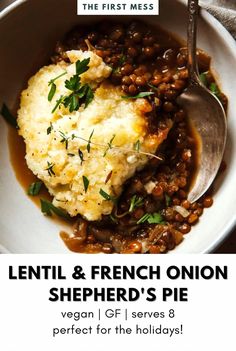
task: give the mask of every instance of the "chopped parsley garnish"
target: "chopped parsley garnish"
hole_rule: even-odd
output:
[[[70,137],[68,137],[61,131],[59,131],[60,135],[62,138],[60,142],[63,143],[65,143],[65,148],[68,149],[68,144]]]
[[[141,145],[140,140],[137,140],[134,144],[134,150],[138,152],[140,151],[140,147]]]
[[[106,156],[108,151],[111,149],[112,149],[112,144],[114,140],[116,135],[113,135],[113,136],[108,143],[108,146],[105,151],[103,155],[104,158]]]
[[[124,54],[122,54],[120,58],[118,63],[119,65],[120,66],[121,66],[126,62],[127,56]]]
[[[141,217],[137,223],[137,224],[141,224],[146,222],[149,218],[150,214],[147,213]]]
[[[54,206],[52,203],[46,200],[40,199],[41,205],[41,209],[42,213],[43,213],[48,216],[52,216],[53,213],[58,216],[64,218],[68,220],[71,219],[68,213],[62,209]]]
[[[47,135],[48,135],[52,132],[53,128],[53,126],[51,122],[50,121],[50,125],[47,129]]]
[[[80,77],[77,75],[75,75],[71,77],[70,80],[66,80],[65,83],[65,87],[69,90],[74,91],[79,89],[80,87]]]
[[[165,194],[165,202],[167,207],[169,207],[170,203],[171,203],[171,199],[169,195],[167,194]]]
[[[42,186],[42,182],[40,181],[36,182],[35,182],[30,185],[28,189],[27,194],[31,196],[35,196],[39,194],[40,191]]]
[[[81,166],[84,160],[84,157],[83,153],[79,148],[78,151],[79,157],[81,161]]]
[[[121,67],[119,66],[115,68],[112,69],[114,70],[112,70],[114,74],[116,74],[120,73],[121,69]],[[111,68],[113,67],[111,66],[110,66]]]
[[[132,99],[143,98],[154,94],[154,92],[142,92],[134,96],[130,96],[126,95],[127,96],[122,96],[123,99]]]
[[[65,97],[64,98],[62,94],[60,97],[56,102],[56,104],[51,112],[52,113],[54,113],[61,103],[64,101]]]
[[[118,66],[117,67],[113,69],[113,71],[116,75],[120,70],[121,66],[126,62],[127,57],[122,51],[122,53],[120,57],[118,62]]]
[[[209,89],[210,87],[210,90],[216,97],[220,99],[221,97],[221,93],[216,83],[211,83]]]
[[[148,222],[150,224],[165,224],[165,223],[161,214],[159,213],[155,213],[149,214],[151,213],[147,213],[136,223],[138,224],[142,224],[146,222]]]
[[[19,128],[17,122],[16,118],[12,115],[10,111],[6,105],[6,104],[3,103],[1,111],[1,114],[7,123],[13,127],[17,129]]]
[[[89,69],[88,65],[90,61],[90,58],[86,58],[88,59],[85,59],[81,61],[78,60],[76,63],[76,74],[79,75],[80,75],[85,72]]]
[[[53,98],[56,92],[56,84],[55,83],[51,83],[51,87],[48,95],[48,101],[52,101]]]
[[[156,91],[157,89],[158,91],[158,88],[150,83],[148,83],[148,86],[152,88],[152,89]]]
[[[79,106],[79,100],[78,96],[77,96],[72,93],[70,96],[66,97],[65,96],[64,103],[63,101],[65,107],[69,107],[69,111],[72,112],[78,110]]]
[[[108,194],[102,189],[101,188],[99,192],[100,194],[105,200],[110,201],[111,200],[111,196]]]
[[[200,79],[203,84],[203,85],[207,87],[208,86],[207,73],[208,72],[203,72],[205,73],[201,73],[199,76]]]
[[[151,214],[147,221],[148,221],[149,224],[165,224],[165,223],[161,214],[159,213],[153,213],[155,214]]]
[[[68,73],[65,71],[59,75],[51,80],[50,80],[48,84],[49,86],[53,83],[58,79]]]
[[[209,87],[209,89],[216,97],[220,99],[221,97],[221,93],[217,84],[213,82],[209,85],[207,77],[207,73],[209,72],[203,72],[205,73],[201,73],[199,77],[200,77],[200,79],[204,86]]]
[[[85,100],[85,108],[90,104],[94,97],[94,94],[92,90],[88,84],[87,86],[87,90]]]
[[[83,182],[85,194],[87,192],[89,185],[89,181],[87,177],[85,176],[83,176]]]
[[[113,201],[111,202],[115,203],[117,202],[117,198],[111,195],[110,195],[107,193],[102,189],[100,189],[99,193],[104,199],[108,201]]]
[[[81,61],[79,60],[75,63],[76,67],[76,74],[69,79],[65,81],[65,87],[70,91],[71,91],[70,95],[61,96],[57,103],[52,111],[53,114],[62,103],[71,112],[77,111],[84,102],[86,108],[93,99],[94,95],[91,87],[87,84],[82,85],[80,75],[85,72],[89,69],[88,65],[90,61],[90,57]],[[55,87],[52,87],[51,86],[52,94],[55,89]],[[52,86],[53,86],[54,82],[52,82]]]
[[[53,175],[55,176],[55,172],[54,172],[53,168],[55,164],[53,164],[49,162],[47,162],[48,166],[45,170],[47,170],[50,177]]]
[[[135,208],[136,209],[138,207],[142,206],[143,204],[143,198],[141,197],[136,196],[138,195],[134,195],[131,199],[130,205],[129,212],[133,212]]]
[[[66,71],[64,72],[58,76],[53,79],[49,81],[48,86],[51,86],[48,96],[48,101],[52,101],[53,97],[54,97],[56,90],[56,86],[55,81],[66,74],[68,73]]]
[[[90,135],[89,138],[87,146],[87,150],[89,154],[90,153],[91,147],[91,142],[94,132],[94,130],[93,130]]]

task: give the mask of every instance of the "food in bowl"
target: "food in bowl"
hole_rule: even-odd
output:
[[[196,134],[188,122],[186,114],[177,103],[176,99],[186,87],[188,82],[187,59],[187,50],[178,39],[163,30],[150,27],[141,22],[133,22],[127,25],[104,22],[93,28],[79,27],[72,30],[62,43],[58,43],[50,65],[44,67],[30,79],[27,89],[23,91],[18,116],[19,133],[24,139],[26,146],[26,159],[28,167],[45,185],[53,198],[51,202],[41,198],[42,212],[49,215],[53,212],[61,216],[75,219],[73,235],[61,233],[62,238],[69,249],[76,252],[131,253],[164,253],[178,245],[203,213],[203,209],[212,205],[213,199],[207,195],[191,205],[187,199],[188,191],[194,179],[198,163],[198,142]],[[201,77],[204,84],[216,94],[226,109],[227,99],[220,91],[210,70],[210,56],[199,50],[198,55]],[[36,196],[42,185],[38,180],[30,186],[29,193]]]

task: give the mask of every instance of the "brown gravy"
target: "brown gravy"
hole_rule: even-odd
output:
[[[28,167],[25,159],[26,149],[24,141],[22,137],[18,135],[18,131],[13,128],[9,127],[8,130],[8,142],[10,154],[10,160],[14,170],[17,179],[27,194],[27,190],[31,183],[38,181],[38,179]],[[30,196],[31,200],[38,205],[40,205],[40,198],[43,198],[47,200],[51,201],[52,198],[49,193],[44,184],[41,189],[40,194],[35,196]]]

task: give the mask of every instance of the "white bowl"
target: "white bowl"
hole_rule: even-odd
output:
[[[56,42],[62,36],[76,24],[80,23],[92,23],[102,18],[98,16],[76,16],[76,0],[44,0],[18,0],[3,11],[0,16],[0,52],[1,68],[0,104],[5,101],[11,109],[16,105],[19,93],[26,83],[27,79],[45,63],[52,52]],[[236,111],[236,82],[234,75],[236,64],[236,46],[233,39],[220,23],[205,11],[202,11],[199,26],[198,46],[207,51],[213,58],[213,69],[217,76],[223,91],[229,98],[228,120],[229,132],[225,158],[227,165],[226,172],[218,179],[217,190],[214,197],[215,202],[213,207],[205,211],[199,222],[181,244],[172,252],[185,253],[203,253],[212,252],[229,233],[236,223],[236,213],[235,209],[236,197]],[[69,252],[58,235],[61,225],[43,216],[40,211],[26,195],[16,178],[10,162],[7,141],[7,127],[1,119],[0,124],[0,149],[1,157],[0,180],[1,195],[0,212],[0,250],[15,253],[65,253]],[[187,16],[186,7],[177,1],[166,0],[161,2],[160,16],[144,16],[142,20],[158,24],[167,30],[185,39]],[[124,21],[130,21],[130,16],[123,16],[117,19]]]

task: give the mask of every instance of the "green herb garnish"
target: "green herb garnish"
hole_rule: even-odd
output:
[[[141,224],[147,221],[150,215],[150,214],[147,213],[141,217],[137,223],[137,224]]]
[[[6,105],[6,104],[3,103],[1,111],[1,114],[7,123],[13,127],[17,129],[19,128],[17,122],[16,118],[12,115],[10,111]]]
[[[84,157],[83,152],[79,149],[78,148],[78,152],[81,162],[81,166],[83,162],[84,161]]]
[[[31,196],[35,196],[39,194],[40,191],[42,186],[42,182],[40,181],[36,182],[35,182],[30,185],[28,189],[27,194]]]
[[[142,92],[134,96],[130,96],[126,95],[127,96],[120,96],[124,99],[132,99],[143,98],[154,94],[154,92]]]
[[[212,93],[218,98],[220,99],[221,97],[221,93],[216,83],[211,83],[209,88]]]
[[[59,75],[51,80],[50,80],[48,84],[49,86],[53,83],[58,79],[68,73],[65,71]]]
[[[131,199],[130,205],[129,212],[133,212],[135,208],[136,209],[138,207],[142,206],[143,204],[143,198],[141,197],[136,196],[138,195],[134,195]]]
[[[112,71],[114,74],[118,74],[120,71],[121,67],[119,66],[115,68],[114,67]],[[112,68],[111,65],[110,67]]]
[[[110,201],[111,200],[111,196],[108,194],[102,189],[101,188],[99,192],[100,194],[105,200]]]
[[[87,92],[86,90],[85,104],[85,108],[90,104],[94,97],[94,94],[92,90],[88,84]]]
[[[83,176],[83,182],[85,194],[87,192],[89,184],[89,181],[87,177],[85,176]]]
[[[157,91],[158,89],[158,88],[150,83],[148,83],[148,86],[152,88],[153,90]]]
[[[80,85],[80,77],[77,75],[75,75],[71,77],[70,80],[66,80],[65,83],[65,87],[69,90],[74,91],[78,90],[81,86]]]
[[[137,140],[134,144],[134,150],[138,152],[140,151],[140,148],[141,144],[140,140]]]
[[[126,62],[127,56],[124,54],[122,54],[120,58],[118,63],[119,65],[120,66],[121,66]]]
[[[81,61],[79,59],[76,63],[76,74],[79,75],[80,75],[88,70],[89,68],[88,63],[89,65],[90,59],[91,58],[88,58]]]
[[[207,73],[208,72],[203,72],[205,73],[201,73],[199,76],[200,79],[203,85],[207,87],[208,86]]]
[[[165,224],[165,223],[161,214],[159,213],[152,213],[154,214],[150,214],[150,215],[147,221],[148,221],[149,224]]]
[[[108,143],[108,146],[105,151],[103,155],[103,157],[105,157],[107,153],[111,148],[112,150],[112,144],[114,140],[116,135],[113,135],[113,136]]]
[[[209,89],[216,97],[220,99],[221,97],[221,93],[217,84],[213,82],[212,82],[209,87]],[[208,85],[207,72],[203,72],[205,73],[201,73],[200,76],[199,75],[201,81],[204,85],[204,86],[208,87]]]
[[[53,164],[49,162],[47,162],[48,166],[45,170],[47,170],[50,177],[53,175],[55,176],[55,172],[54,172],[53,168],[55,164]]]
[[[48,96],[48,101],[52,101],[53,98],[55,94],[56,90],[56,84],[54,83],[52,83],[51,86]]]
[[[52,113],[54,113],[56,110],[64,100],[66,98],[62,96],[64,95],[59,96],[61,97],[56,101],[56,104],[51,112]]]
[[[102,189],[100,189],[99,193],[104,199],[108,201],[113,201],[111,202],[115,203],[117,202],[117,198],[111,195],[110,195],[107,193]]]
[[[66,74],[68,73],[66,71],[64,72],[58,76],[53,79],[49,81],[48,86],[51,86],[48,96],[48,101],[51,101],[53,98],[55,94],[56,90],[56,86],[55,81]]]
[[[118,62],[118,66],[115,68],[113,68],[113,71],[116,75],[120,70],[122,65],[126,62],[127,56],[122,52]]]
[[[68,137],[61,131],[59,131],[59,133],[62,138],[60,141],[61,143],[65,143],[65,148],[68,149],[68,144],[70,137]]]
[[[77,96],[72,93],[71,95],[64,97],[63,103],[66,108],[69,108],[70,113],[71,112],[76,111],[79,107],[79,100],[78,96]]]
[[[155,213],[151,214],[147,213],[136,223],[138,224],[142,224],[146,222],[148,222],[150,224],[165,224],[165,223],[161,214],[159,213]]]
[[[169,195],[167,194],[165,194],[165,202],[167,207],[169,207],[170,203],[171,203],[171,199]]]
[[[47,135],[48,135],[52,132],[53,128],[53,126],[51,122],[50,121],[50,125],[47,129]]]
[[[71,219],[68,213],[62,209],[59,208],[54,206],[52,203],[46,200],[40,199],[41,205],[41,210],[44,214],[48,216],[52,216],[53,213],[58,216],[64,218],[68,220]]]
[[[72,112],[77,111],[81,105],[81,104],[85,103],[85,109],[93,99],[94,95],[91,87],[87,84],[82,85],[80,75],[85,72],[89,69],[88,65],[90,61],[90,57],[81,61],[79,60],[75,63],[76,67],[76,74],[69,79],[65,81],[65,87],[70,91],[71,91],[70,95],[61,96],[56,105],[52,111],[52,113],[62,104]],[[54,89],[56,88],[51,88]]]
[[[91,147],[91,142],[94,132],[94,130],[93,130],[90,135],[89,138],[87,146],[87,150],[89,154],[90,153]]]

